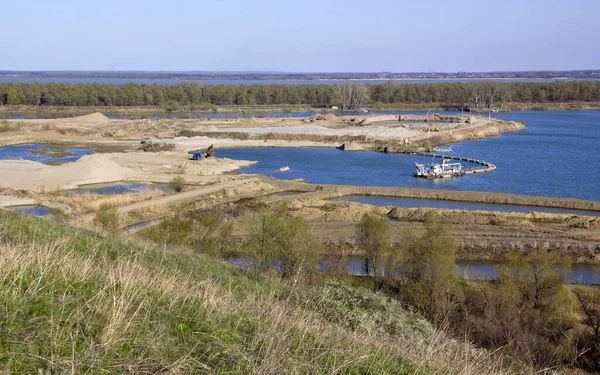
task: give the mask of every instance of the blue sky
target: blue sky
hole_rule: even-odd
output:
[[[189,0],[108,0],[91,2],[78,0],[0,0],[0,70],[201,70],[315,72],[401,72],[600,69],[600,0],[487,0],[428,0],[412,1],[372,0],[368,1],[338,0],[199,1]]]

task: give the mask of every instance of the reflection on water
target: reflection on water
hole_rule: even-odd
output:
[[[63,163],[76,161],[81,157],[95,152],[95,148],[67,148],[55,145],[43,144],[23,144],[19,145],[15,145],[0,147],[0,160],[29,160],[44,163]]]
[[[79,194],[115,195],[130,193],[146,193],[152,191],[160,190],[167,191],[172,189],[169,185],[157,184],[147,184],[134,183],[130,184],[96,184],[63,192],[68,195]]]
[[[32,205],[28,206],[20,206],[12,208],[14,212],[28,215],[41,217],[49,215],[53,213],[54,212],[50,209],[46,207],[35,205]]]
[[[457,260],[457,270],[462,277],[475,280],[496,280],[498,272],[498,267],[507,263],[500,261]],[[580,264],[572,264],[569,272],[562,272],[562,280],[566,283],[577,284],[600,285],[600,273],[594,265]],[[342,271],[347,272],[355,276],[366,276],[365,258],[356,256],[348,257],[346,265]],[[252,260],[241,258],[230,258],[225,261],[233,266],[248,268],[257,262]],[[328,259],[320,260],[320,270],[325,273],[333,266],[339,269],[339,265]],[[281,264],[275,261],[274,267],[281,271]],[[373,273],[372,263],[369,266],[369,275]]]

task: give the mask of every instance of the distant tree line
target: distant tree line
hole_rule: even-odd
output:
[[[174,85],[146,85],[140,84],[114,85],[84,84],[0,84],[0,105],[61,106],[202,106],[225,105],[305,105],[317,108],[338,105],[347,110],[368,103],[373,105],[414,104],[441,103],[482,109],[501,108],[506,102],[533,103],[551,103],[577,101],[590,102],[600,102],[600,81],[576,81],[543,83],[525,82],[514,83],[482,81],[470,83],[401,84],[393,83],[361,85],[351,83],[339,85],[256,85],[246,86],[202,85],[190,82]],[[353,92],[361,93],[360,100],[356,100]]]

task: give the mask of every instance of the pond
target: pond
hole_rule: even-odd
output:
[[[129,183],[131,184],[98,184],[88,185],[75,189],[63,192],[68,195],[77,194],[86,194],[109,195],[114,195],[132,193],[145,193],[158,190],[167,191],[174,190],[168,185],[162,184]]]
[[[49,164],[58,164],[76,161],[83,156],[91,154],[95,152],[96,148],[73,147],[45,144],[20,144],[0,147],[0,160],[29,160]]]
[[[497,278],[498,271],[498,267],[508,263],[500,261],[456,260],[457,270],[461,277],[474,280],[493,280]],[[564,283],[574,284],[600,285],[600,273],[595,265],[579,264],[575,263],[567,266],[565,271],[560,273]],[[347,259],[346,267],[345,265],[343,271],[355,276],[366,276],[365,267],[365,258],[358,256],[352,256]],[[242,258],[230,258],[225,261],[232,265],[246,268],[252,266],[254,261]],[[333,263],[331,259],[325,259],[320,261],[320,271],[326,272],[332,267]],[[277,270],[281,268],[280,263],[276,262],[274,266]],[[371,266],[368,272],[372,274],[373,270]]]
[[[557,214],[567,214],[583,216],[593,216],[600,217],[600,211],[592,211],[568,209],[520,205],[502,204],[480,203],[426,199],[419,199],[392,197],[375,196],[347,196],[329,200],[332,202],[343,202],[343,201],[363,203],[378,206],[390,206],[410,208],[418,208],[420,207],[446,209],[454,209],[472,211],[479,210],[486,211],[509,212],[523,213],[534,212],[539,212]]]
[[[49,208],[37,205],[29,205],[27,206],[23,206],[11,207],[10,209],[15,212],[31,216],[36,216],[41,217],[53,214],[53,210],[49,209]]]

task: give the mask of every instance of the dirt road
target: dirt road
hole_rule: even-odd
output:
[[[256,178],[248,178],[246,179],[242,179],[220,183],[184,192],[145,201],[133,203],[131,204],[118,207],[118,212],[123,214],[151,207],[155,205],[169,205],[171,204],[194,200],[199,197],[217,192],[226,189],[250,183],[256,182]]]

